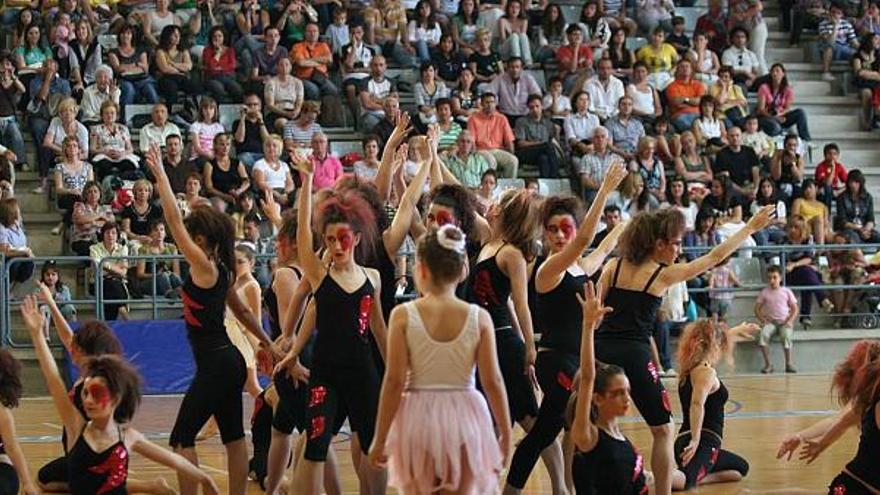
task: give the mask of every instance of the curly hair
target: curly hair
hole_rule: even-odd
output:
[[[713,364],[723,357],[728,364],[733,366],[733,346],[718,322],[711,319],[703,318],[685,326],[678,344],[677,361],[679,369],[680,380],[685,380],[692,370],[704,362]]]
[[[837,392],[838,399],[841,405],[852,404],[854,410],[861,415],[880,400],[880,340],[862,340],[854,345],[843,361],[836,366],[832,381],[832,390]]]
[[[111,396],[115,397],[119,402],[114,412],[114,420],[120,423],[127,423],[132,419],[139,405],[141,397],[141,388],[142,380],[139,374],[132,365],[119,356],[111,355],[105,355],[89,358],[84,378],[95,378],[99,377],[104,379],[110,392]]]
[[[358,247],[357,258],[359,263],[373,259],[377,235],[376,217],[372,206],[359,194],[353,191],[337,192],[329,196],[319,204],[315,212],[315,224],[322,239],[327,226],[333,224],[349,224],[353,230],[362,236]]]
[[[536,242],[539,231],[537,221],[537,207],[532,194],[525,190],[510,189],[504,192],[499,198],[496,208],[499,208],[500,233],[503,239],[520,250],[526,261],[532,260],[536,253]]]
[[[114,355],[121,356],[123,352],[122,346],[112,329],[105,322],[98,320],[91,320],[82,324],[74,334],[72,341],[73,345],[86,356],[91,356]]]
[[[477,207],[478,203],[475,196],[468,190],[462,186],[451,184],[442,184],[433,188],[429,194],[429,202],[452,209],[459,227],[469,239],[476,239],[475,224]]]
[[[657,241],[664,240],[671,240],[683,234],[685,230],[685,220],[683,214],[676,208],[665,208],[651,212],[642,212],[633,217],[622,234],[618,247],[621,257],[631,263],[638,265],[645,261],[653,252]]]
[[[0,404],[7,408],[14,408],[18,406],[22,393],[23,388],[21,378],[22,365],[12,354],[8,349],[0,349]]]

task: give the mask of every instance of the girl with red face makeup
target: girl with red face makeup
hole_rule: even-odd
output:
[[[96,494],[117,495],[128,493],[127,482],[130,451],[136,452],[153,461],[176,470],[179,474],[197,482],[206,494],[218,494],[218,488],[210,476],[180,455],[172,453],[149,441],[138,431],[124,424],[130,422],[140,402],[141,379],[133,367],[118,356],[107,355],[89,358],[84,369],[81,398],[87,417],[82,416],[70,399],[48,345],[42,333],[43,317],[38,307],[36,297],[28,296],[23,303],[21,312],[31,337],[49,391],[66,431],[71,432],[66,439],[68,465],[69,489],[72,495],[92,495]]]
[[[515,494],[522,490],[541,452],[554,444],[564,422],[564,411],[569,399],[572,381],[577,370],[580,347],[580,306],[577,299],[587,279],[599,269],[604,259],[613,249],[622,230],[622,224],[604,239],[599,249],[587,256],[581,256],[593,239],[608,196],[614,191],[626,175],[626,168],[621,163],[612,166],[607,173],[595,199],[579,228],[576,223],[583,213],[580,201],[573,197],[552,196],[545,200],[542,213],[545,245],[550,255],[536,259],[533,270],[533,281],[537,299],[535,321],[542,321],[542,337],[536,360],[536,374],[544,396],[533,426],[516,450],[508,477],[505,493]]]

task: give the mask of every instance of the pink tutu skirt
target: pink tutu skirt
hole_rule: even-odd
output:
[[[389,484],[405,493],[429,494],[442,490],[458,490],[464,475],[472,480],[474,495],[496,493],[498,486],[498,476],[502,469],[503,457],[496,437],[487,403],[483,396],[475,390],[419,390],[406,392],[390,430],[386,448],[389,459]]]

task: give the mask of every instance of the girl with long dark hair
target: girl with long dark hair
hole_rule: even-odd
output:
[[[796,125],[799,138],[810,142],[811,138],[808,128],[806,115],[802,109],[796,109],[792,108],[795,96],[792,88],[787,79],[785,68],[781,63],[776,63],[771,66],[769,80],[758,88],[758,104],[755,112],[761,117],[761,127],[768,135],[777,136],[785,130]]]

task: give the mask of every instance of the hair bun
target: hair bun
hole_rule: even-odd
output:
[[[466,236],[459,228],[451,224],[447,224],[438,228],[436,233],[438,244],[445,249],[453,251],[461,255],[466,254]]]

